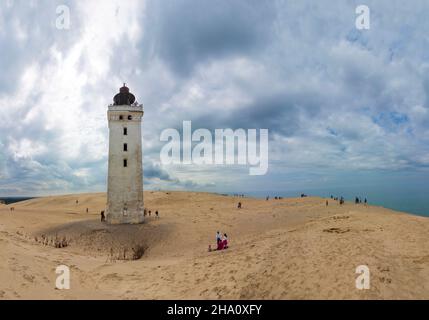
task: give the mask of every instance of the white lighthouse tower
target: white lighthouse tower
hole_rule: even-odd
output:
[[[142,223],[144,219],[143,188],[142,147],[141,125],[143,114],[143,104],[136,104],[135,97],[124,84],[119,93],[114,96],[114,103],[108,106],[109,142],[108,175],[107,200],[106,221],[111,224]]]

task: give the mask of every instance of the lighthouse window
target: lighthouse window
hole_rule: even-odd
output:
[[[123,162],[123,166],[126,167],[127,167],[127,159],[124,159]]]
[[[128,115],[128,120],[132,120],[132,116],[130,115]]]
[[[124,143],[123,147],[123,151],[128,151],[128,148],[127,143]]]
[[[123,135],[127,135],[127,128],[125,128],[127,127],[123,128]]]
[[[123,120],[123,115],[120,115],[119,118],[119,120]]]

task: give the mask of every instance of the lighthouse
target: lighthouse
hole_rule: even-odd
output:
[[[141,126],[143,114],[143,105],[137,103],[135,97],[130,91],[128,87],[124,84],[113,98],[114,103],[108,106],[109,145],[108,164],[107,198],[106,221],[110,224],[135,224],[144,222],[143,183],[142,152],[142,145]]]

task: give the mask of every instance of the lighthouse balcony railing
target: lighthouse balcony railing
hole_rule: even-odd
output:
[[[111,104],[107,108],[111,111],[121,111],[125,110],[132,111],[143,111],[143,105],[141,104],[123,105],[119,105]]]

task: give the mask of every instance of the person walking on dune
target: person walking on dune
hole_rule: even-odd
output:
[[[226,233],[224,233],[222,242],[223,244],[223,249],[227,249],[228,247],[228,238]]]
[[[216,242],[219,247],[219,245],[220,241],[221,243],[222,237],[219,231],[217,231],[216,236]]]

